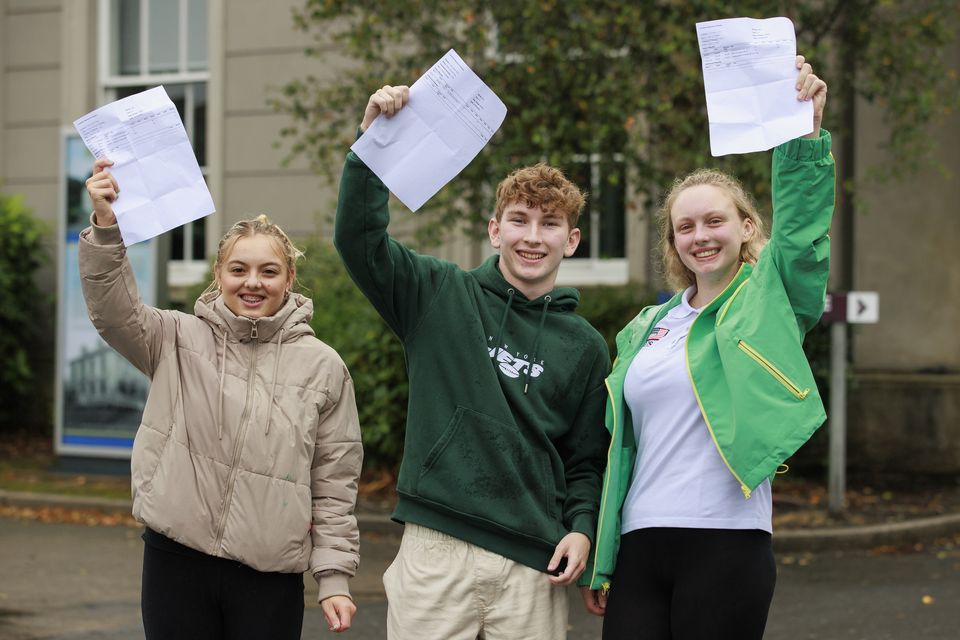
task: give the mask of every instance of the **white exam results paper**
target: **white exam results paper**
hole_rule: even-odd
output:
[[[702,61],[712,156],[718,156],[766,150],[812,131],[813,111],[812,101],[798,102],[795,87],[798,71],[795,66],[796,40],[793,23],[785,16],[766,19],[736,18],[697,23],[696,27]]]
[[[378,116],[351,148],[356,154],[411,211],[415,211],[469,164],[503,123],[507,107],[452,49],[411,86],[408,104],[391,118]]]
[[[126,246],[154,237],[174,228],[215,212],[215,207],[177,110],[162,85],[108,104],[76,120],[74,125],[86,146],[97,159],[107,157],[115,163],[107,169],[115,176],[120,188],[119,198],[112,204]]]

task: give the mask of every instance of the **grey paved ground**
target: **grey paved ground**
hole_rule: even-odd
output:
[[[872,553],[860,551],[779,554],[780,577],[766,637],[770,640],[949,640],[960,638],[960,550],[950,546],[925,545],[922,550],[905,553]],[[142,637],[139,616],[139,571],[142,549],[138,530],[122,527],[92,527],[0,519],[0,640],[64,640],[117,640]],[[353,584],[360,608],[355,628],[345,635],[327,633],[319,608],[312,602],[316,590],[309,581],[303,638],[344,638],[356,640],[384,639],[383,623],[385,610],[379,578],[395,552],[397,539],[391,535],[369,533],[363,537],[363,569]],[[578,598],[573,593],[570,640],[599,639],[599,621],[584,614]]]

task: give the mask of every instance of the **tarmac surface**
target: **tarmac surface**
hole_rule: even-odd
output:
[[[960,514],[909,523],[813,532],[786,532],[775,535],[779,579],[765,637],[769,640],[914,640],[956,640],[960,635]],[[139,614],[140,569],[142,557],[141,529],[124,526],[90,526],[0,518],[0,640],[116,640],[143,637]],[[308,577],[303,638],[383,639],[386,607],[380,578],[396,553],[401,527],[378,515],[361,515],[361,569],[351,586],[359,608],[354,627],[346,635],[329,633],[315,599],[317,586]],[[571,589],[569,640],[600,638],[601,620],[586,613],[575,590]],[[0,504],[51,504],[59,499],[0,492]],[[127,508],[122,500],[115,504],[99,502],[106,510]],[[70,506],[90,506],[63,499]]]

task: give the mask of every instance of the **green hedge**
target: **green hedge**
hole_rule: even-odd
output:
[[[646,289],[633,284],[618,286],[602,286],[580,287],[581,301],[577,311],[587,319],[604,337],[607,343],[612,359],[616,356],[615,338],[617,333],[646,306],[654,303],[654,295]]]
[[[4,401],[0,405],[0,425],[6,426],[20,423],[30,401],[36,397],[35,388],[36,382],[30,359],[30,348],[37,338],[38,315],[42,302],[49,297],[42,294],[35,283],[36,272],[49,258],[44,244],[45,226],[35,218],[18,195],[7,196],[0,193],[0,386],[3,390]]]

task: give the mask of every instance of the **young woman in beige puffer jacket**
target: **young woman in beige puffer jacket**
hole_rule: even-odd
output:
[[[291,291],[298,252],[279,228],[264,217],[237,223],[220,241],[213,284],[195,305],[196,316],[149,307],[141,301],[111,205],[120,192],[115,178],[107,170],[110,160],[98,160],[86,185],[95,207],[90,226],[80,234],[79,259],[83,290],[90,316],[103,339],[151,379],[150,391],[132,451],[133,515],[146,525],[141,605],[147,638],[300,638],[304,608],[302,572],[309,569],[318,582],[320,603],[332,631],[346,631],[356,610],[347,586],[358,565],[358,531],[354,511],[362,453],[352,380],[337,352],[316,338],[309,324],[313,301]]]

